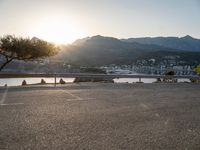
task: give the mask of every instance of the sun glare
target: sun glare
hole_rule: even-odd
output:
[[[39,21],[33,26],[32,30],[33,34],[32,35],[42,39],[46,40],[50,42],[53,42],[57,44],[67,44],[71,43],[77,39],[85,36],[86,35],[84,31],[79,25],[79,24],[72,20],[64,18],[54,17],[46,17],[46,18]]]

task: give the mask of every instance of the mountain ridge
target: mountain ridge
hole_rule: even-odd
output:
[[[193,36],[187,35],[183,37],[146,37],[136,38],[120,39],[124,42],[133,43],[131,42],[136,42],[141,44],[156,45],[162,46],[179,50],[189,51],[200,52],[200,39],[195,38],[191,37]]]
[[[99,66],[111,64],[131,64],[135,62],[140,59],[149,59],[154,58],[158,60],[161,60],[167,56],[179,56],[181,62],[182,61],[187,60],[190,64],[198,62],[200,62],[200,52],[194,52],[176,49],[166,47],[158,45],[152,44],[143,44],[136,42],[127,42],[116,38],[97,35],[97,36],[88,37],[86,38],[80,39],[71,44],[63,48],[62,52],[58,55],[57,54],[57,59],[64,61],[67,63],[77,64],[85,66],[89,65],[92,66]]]

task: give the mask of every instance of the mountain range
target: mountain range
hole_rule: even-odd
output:
[[[178,37],[157,37],[153,38],[149,37],[141,38],[136,38],[122,39],[122,41],[130,43],[136,42],[141,44],[145,44],[152,45],[152,44],[162,46],[179,50],[190,51],[196,51],[200,52],[200,40],[198,39],[196,39],[188,35],[180,38]]]
[[[138,60],[149,59],[155,59],[160,61],[167,56],[173,56],[177,58],[177,61],[183,61],[189,64],[195,64],[200,63],[200,40],[193,38],[190,36],[186,36],[181,38],[175,37],[167,37],[145,38],[139,38],[119,39],[111,37],[106,37],[99,35],[96,36],[88,37],[81,39],[76,40],[75,42],[70,45],[65,46],[61,49],[64,49],[54,58],[68,63],[81,65],[92,66],[97,66],[113,64],[131,64]]]

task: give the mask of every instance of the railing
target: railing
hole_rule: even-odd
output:
[[[41,78],[45,77],[49,77],[54,78],[55,82],[54,82],[56,87],[56,81],[57,77],[70,78],[98,78],[107,79],[124,78],[138,78],[140,83],[142,78],[158,78],[165,79],[163,78],[180,79],[182,78],[187,79],[196,79],[200,80],[200,76],[176,76],[158,75],[138,75],[126,74],[128,75],[120,74],[94,74],[76,73],[59,73],[45,74],[39,73],[41,74],[28,74],[6,73],[1,73],[0,76],[0,78],[34,78],[41,77]]]

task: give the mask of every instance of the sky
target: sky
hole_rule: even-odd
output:
[[[25,37],[37,37],[52,42],[63,44],[72,42],[77,39],[89,36],[98,35],[109,36],[119,38],[139,37],[174,36],[182,37],[180,36],[190,35],[196,38],[200,38],[200,0],[0,0],[0,36],[10,34]]]

